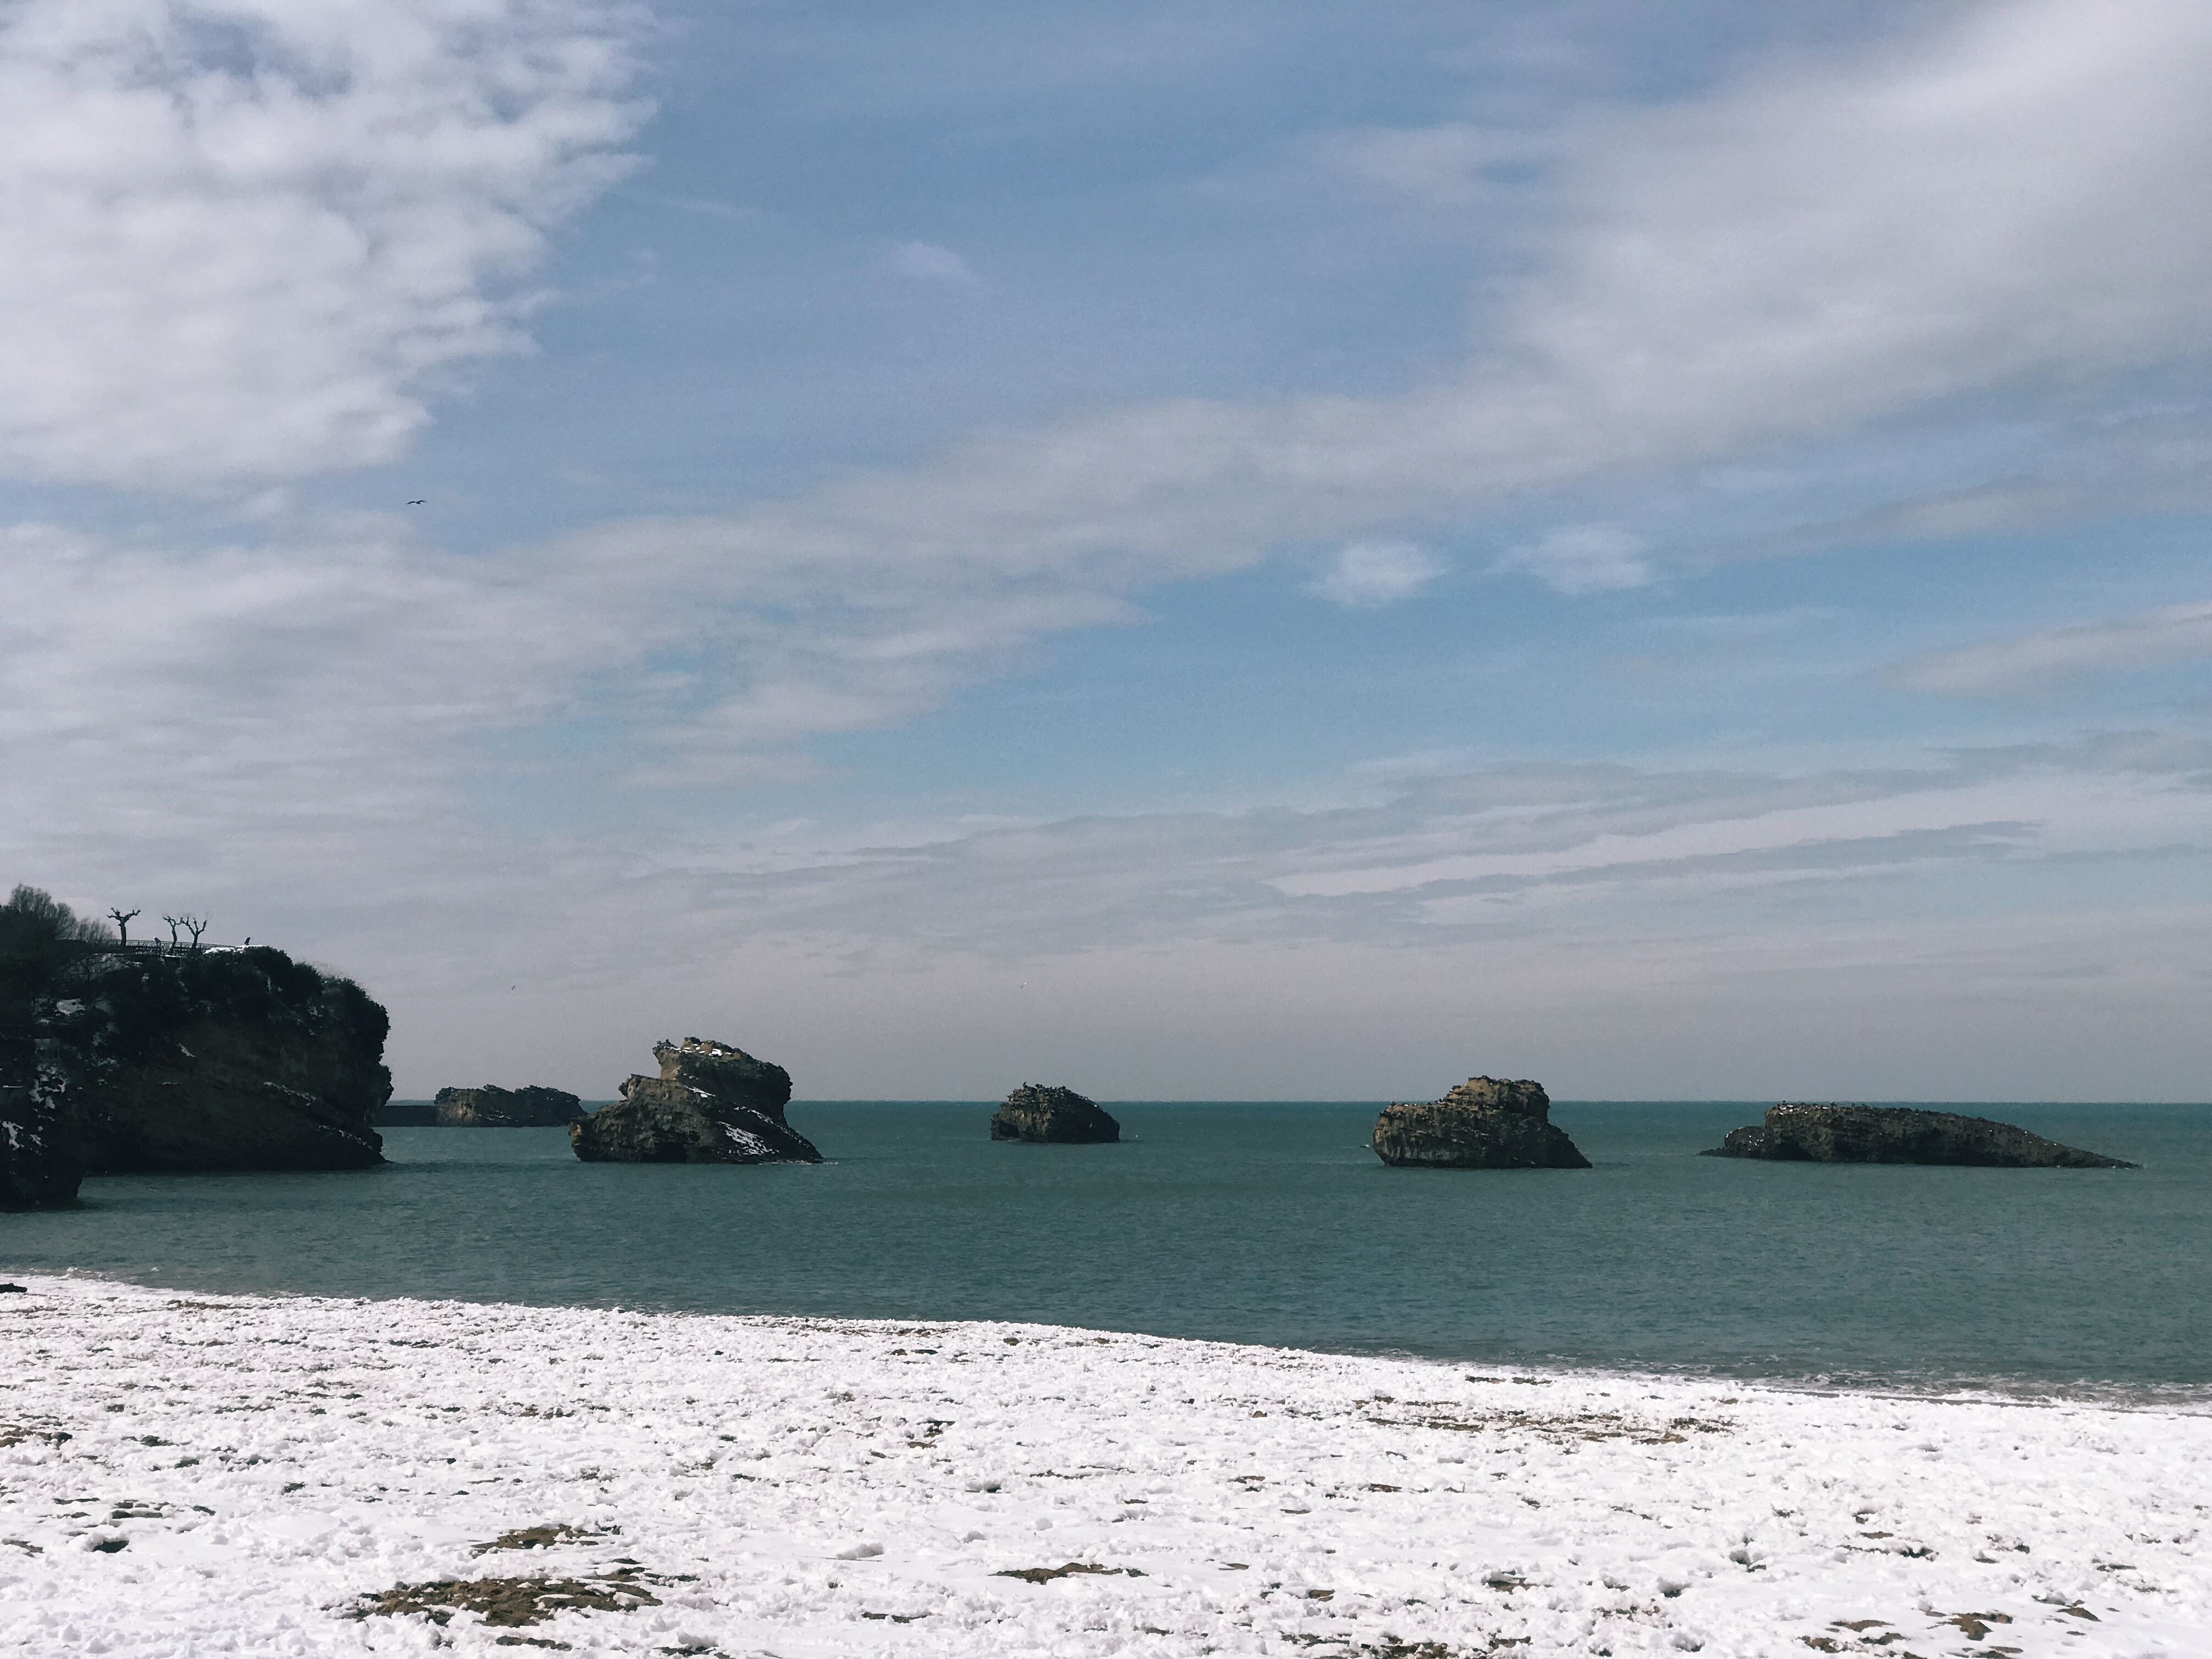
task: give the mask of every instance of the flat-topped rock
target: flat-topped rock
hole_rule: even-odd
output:
[[[991,1139],[1066,1144],[1119,1142],[1119,1121],[1090,1099],[1066,1087],[1024,1083],[1007,1097],[990,1121]]]
[[[581,1104],[578,1096],[550,1087],[531,1085],[514,1091],[487,1084],[477,1088],[441,1088],[434,1097],[433,1122],[439,1127],[553,1127],[564,1124],[581,1115]]]
[[[1705,1150],[1700,1156],[1796,1161],[2046,1168],[2136,1168],[2127,1162],[2066,1146],[2001,1121],[1922,1109],[1829,1103],[1781,1103],[1767,1109],[1763,1124],[1731,1130],[1720,1147]]]
[[[1483,1076],[1472,1078],[1436,1101],[1391,1103],[1379,1115],[1370,1142],[1384,1164],[1401,1167],[1477,1169],[1585,1169],[1591,1166],[1564,1131],[1548,1122],[1549,1099],[1540,1085],[1530,1079],[1506,1080]]]
[[[823,1161],[817,1149],[784,1119],[792,1085],[785,1069],[726,1043],[688,1036],[681,1045],[664,1040],[653,1049],[661,1071],[658,1079],[633,1074],[620,1088],[620,1099],[568,1125],[573,1151],[584,1161],[739,1164]]]

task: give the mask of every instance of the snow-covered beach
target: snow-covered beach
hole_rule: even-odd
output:
[[[748,1656],[1305,1654],[1424,1659],[1481,1653],[2179,1656],[2212,1652],[2212,1416],[2092,1406],[1792,1393],[1711,1381],[1511,1372],[1040,1327],[648,1315],[599,1310],[191,1295],[97,1281],[33,1277],[0,1299],[0,1651],[46,1655],[507,1651]]]

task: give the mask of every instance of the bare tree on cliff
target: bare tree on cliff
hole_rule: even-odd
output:
[[[178,924],[186,930],[191,935],[191,948],[196,951],[199,948],[200,939],[209,925],[208,920],[186,914],[177,918]]]
[[[134,908],[126,912],[118,907],[112,908],[106,915],[113,921],[118,927],[120,942],[127,945],[128,942],[127,927],[129,921],[142,913],[139,909]]]
[[[173,947],[179,944],[177,934],[182,920],[180,917],[164,915],[161,920],[169,927],[169,943]]]

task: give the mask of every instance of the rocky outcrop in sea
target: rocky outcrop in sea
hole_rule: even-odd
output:
[[[2057,1143],[2009,1124],[1955,1114],[1909,1108],[1783,1102],[1767,1109],[1763,1124],[1731,1130],[1720,1147],[1705,1150],[1700,1156],[1772,1160],[2040,1168],[2136,1168],[2133,1164]]]
[[[434,1099],[433,1121],[436,1127],[552,1127],[565,1124],[581,1115],[581,1104],[578,1096],[550,1087],[531,1085],[514,1091],[489,1085],[473,1088],[441,1088]]]
[[[633,1074],[620,1088],[620,1099],[568,1125],[572,1149],[584,1161],[742,1164],[823,1161],[816,1146],[788,1125],[784,1115],[792,1085],[787,1071],[725,1043],[688,1037],[680,1045],[664,1040],[653,1049],[661,1071],[658,1079]]]
[[[1584,1169],[1591,1167],[1568,1135],[1548,1121],[1550,1102],[1541,1085],[1533,1081],[1498,1079],[1484,1076],[1470,1079],[1437,1101],[1392,1103],[1379,1115],[1371,1139],[1372,1147],[1386,1164],[1402,1167],[1478,1169]]]
[[[1119,1142],[1119,1121],[1090,1099],[1064,1087],[1024,1083],[1007,1097],[990,1121],[991,1139],[1064,1144]]]

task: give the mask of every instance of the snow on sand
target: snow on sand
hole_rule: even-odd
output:
[[[0,1651],[60,1656],[569,1651],[741,1656],[1295,1654],[1426,1659],[1474,1654],[2198,1656],[2212,1652],[2212,1571],[2201,1538],[2212,1497],[2212,1419],[2167,1413],[1792,1394],[1684,1380],[1502,1372],[1033,1327],[702,1317],[445,1304],[183,1296],[104,1283],[34,1278],[0,1313]]]

